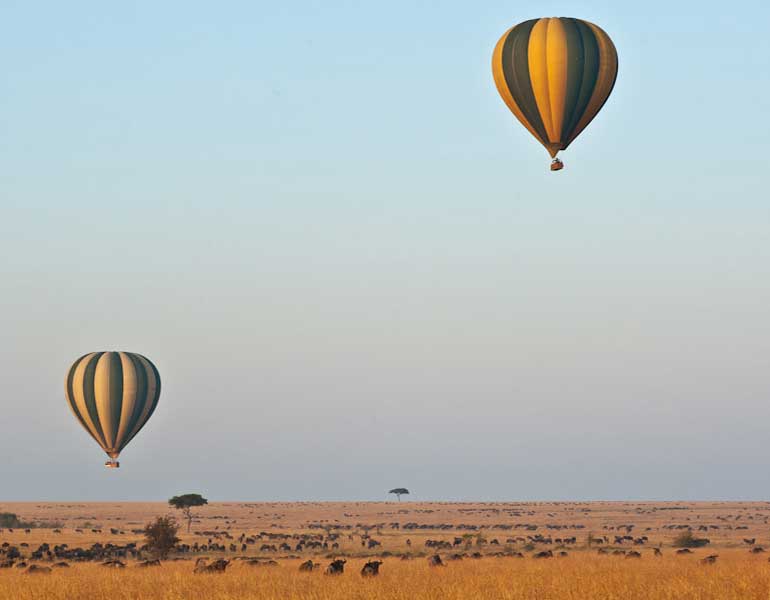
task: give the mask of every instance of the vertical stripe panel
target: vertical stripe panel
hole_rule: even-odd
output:
[[[555,143],[561,141],[561,135],[564,118],[567,88],[568,70],[568,49],[566,32],[561,19],[553,18],[548,21],[546,40],[547,83],[551,118],[550,141]]]
[[[618,62],[617,53],[613,43],[607,34],[597,26],[588,22],[584,22],[592,31],[596,40],[599,52],[599,64],[595,87],[587,105],[585,111],[564,147],[566,148],[585,128],[599,112],[606,102],[614,86],[617,76]]]
[[[133,416],[136,410],[136,407],[141,401],[138,393],[144,394],[144,386],[139,387],[140,378],[136,371],[135,364],[131,356],[126,353],[121,352],[117,354],[121,364],[123,382],[121,412],[119,418],[119,424],[113,445],[116,449],[121,447],[121,442],[125,439],[131,428]]]
[[[158,373],[153,364],[143,356],[136,354],[134,356],[140,364],[144,372],[146,383],[146,391],[144,397],[140,400],[142,408],[140,413],[136,419],[133,428],[124,439],[121,447],[125,447],[136,435],[143,426],[152,415],[157,405],[160,393],[160,378]]]
[[[113,352],[107,352],[99,360],[95,371],[94,382],[95,397],[98,417],[105,439],[105,449],[108,453],[114,449],[122,405],[123,387],[123,376],[121,362],[117,354]]]
[[[65,395],[70,409],[81,425],[89,434],[93,438],[98,442],[98,441],[79,409],[75,397],[75,390],[73,389],[73,385],[75,378],[75,374],[79,365],[90,358],[94,354],[88,354],[79,358],[72,366],[68,372],[65,382]]]
[[[572,103],[571,113],[565,117],[565,122],[562,131],[562,140],[566,143],[570,138],[579,120],[584,113],[594,89],[599,69],[599,49],[593,32],[585,23],[576,19],[570,19],[575,31],[579,37],[579,43],[582,59],[581,70],[575,74],[575,81],[580,86]],[[575,45],[579,45],[576,40]]]
[[[493,77],[498,91],[505,103],[514,115],[534,137],[543,142],[540,135],[533,126],[525,115],[524,112],[512,95],[509,81],[504,68],[504,63],[510,63],[513,53],[511,49],[512,44],[508,42],[512,35],[512,28],[499,40],[495,48],[492,61]],[[503,54],[505,49],[509,59],[504,61]]]
[[[553,129],[552,121],[548,80],[548,70],[547,39],[549,19],[541,19],[535,24],[529,37],[528,56],[528,64],[530,80],[537,106],[546,131],[547,143],[559,139]]]
[[[72,380],[72,391],[76,407],[87,429],[94,439],[104,448],[105,442],[98,420],[93,397],[93,376],[96,364],[103,353],[93,353],[82,359],[75,369]]]

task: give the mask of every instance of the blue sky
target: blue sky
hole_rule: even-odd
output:
[[[190,2],[101,3],[5,2],[0,13],[0,396],[2,499],[160,499],[191,490],[219,499],[378,499],[400,484],[425,499],[760,498],[770,495],[765,479],[770,362],[770,247],[766,142],[770,133],[770,8],[759,2],[520,2],[516,3]],[[605,28],[619,49],[618,85],[599,116],[563,156],[567,169],[551,175],[546,151],[515,121],[496,93],[489,68],[492,48],[505,29],[525,19],[553,15],[585,18]],[[67,411],[61,383],[69,364],[84,352],[117,348],[146,354],[158,366],[165,384],[157,414],[124,453],[121,472],[103,472],[100,451]]]

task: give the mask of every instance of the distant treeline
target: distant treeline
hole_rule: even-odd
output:
[[[17,514],[5,512],[6,513],[0,513],[0,528],[10,528],[29,529],[36,528],[51,529],[63,527],[63,523],[59,522],[43,521],[35,521],[27,522],[20,519]]]

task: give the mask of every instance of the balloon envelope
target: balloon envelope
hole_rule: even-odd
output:
[[[97,352],[85,355],[77,360],[70,369],[65,380],[65,394],[71,410],[80,423],[107,454],[114,461],[123,449],[137,434],[152,415],[158,403],[160,392],[160,376],[154,365],[146,358],[138,354],[123,352]],[[107,466],[117,466],[116,461]]]
[[[575,18],[541,18],[527,21],[513,27],[502,36],[494,50],[492,64],[494,80],[501,97],[514,115],[548,151],[553,159],[560,150],[565,150],[593,119],[609,97],[617,78],[618,58],[614,44],[604,31],[592,23]]]

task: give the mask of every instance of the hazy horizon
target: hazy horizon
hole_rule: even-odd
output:
[[[0,51],[7,59],[0,85],[0,423],[0,501],[165,499],[182,492],[251,500],[383,500],[391,487],[406,486],[421,500],[728,500],[770,498],[766,472],[770,386],[770,207],[767,202],[770,69],[769,5],[741,0],[730,5],[689,1],[622,6],[610,1],[441,4],[399,2],[373,6],[300,0],[286,4],[245,2],[108,5],[80,2],[46,7],[10,2],[0,25]],[[566,170],[552,175],[547,153],[514,119],[495,91],[490,66],[492,47],[507,28],[522,20],[555,14],[584,18],[601,26],[613,39],[620,57],[617,85],[603,111],[563,156]],[[150,357],[162,376],[162,392],[155,416],[123,452],[119,471],[104,470],[105,456],[69,413],[62,380],[77,357],[97,350],[126,350]]]

